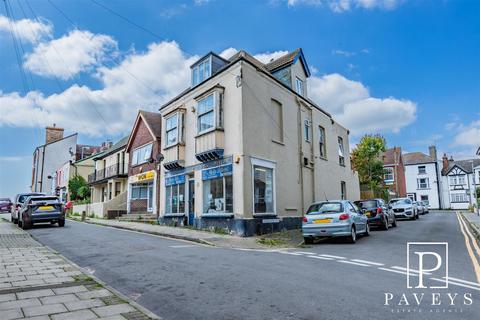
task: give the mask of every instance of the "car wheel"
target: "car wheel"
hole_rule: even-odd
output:
[[[350,236],[347,237],[348,241],[353,244],[356,243],[356,233],[355,226],[352,226],[351,228],[351,232]]]
[[[394,227],[397,227],[397,222],[395,217],[393,218],[392,227],[396,228]]]
[[[385,217],[384,220],[383,230],[387,231],[389,228],[389,226],[388,217]]]
[[[365,236],[369,236],[370,234],[370,226],[367,222],[366,227],[366,229],[363,235]],[[388,226],[388,223],[387,224]]]
[[[23,230],[27,230],[30,229],[31,225],[31,223],[22,222],[22,228]]]
[[[314,240],[313,237],[304,237],[304,243],[307,244],[313,244],[314,241],[312,240]],[[61,226],[59,221],[59,226],[63,227],[65,222],[66,221],[63,221],[63,226],[62,224]]]
[[[21,220],[18,220],[17,223],[18,227],[21,228],[22,228],[22,224],[23,224]]]
[[[59,220],[58,221],[58,226],[60,227],[64,227],[65,225],[65,219],[61,219]]]

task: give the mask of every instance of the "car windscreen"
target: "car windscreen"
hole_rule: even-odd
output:
[[[307,212],[307,214],[319,214],[334,213],[338,213],[343,212],[343,207],[342,203],[338,202],[322,202],[324,203],[320,203],[311,205]]]
[[[377,201],[375,200],[366,200],[364,201],[356,201],[354,202],[359,208],[366,209],[376,208],[378,205]]]
[[[408,205],[411,204],[411,200],[405,199],[394,199],[390,201],[390,204],[393,205],[406,205],[404,204]]]

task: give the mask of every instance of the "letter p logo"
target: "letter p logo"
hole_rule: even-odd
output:
[[[448,243],[444,242],[411,242],[407,244],[407,288],[448,288]],[[430,285],[432,278],[438,279],[442,279],[445,285],[439,286]]]

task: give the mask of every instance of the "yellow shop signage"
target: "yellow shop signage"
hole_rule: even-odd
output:
[[[144,173],[138,174],[133,177],[134,182],[139,182],[152,179],[154,178],[154,170],[152,170]]]

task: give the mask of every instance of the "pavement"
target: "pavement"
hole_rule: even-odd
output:
[[[467,220],[469,224],[476,234],[477,238],[480,239],[480,215],[477,213],[466,212],[462,212],[463,217]]]
[[[238,248],[265,249],[271,247],[268,245],[264,245],[258,241],[262,237],[242,237],[192,229],[181,227],[175,227],[136,222],[132,222],[90,218],[86,218],[85,223],[88,223],[139,232],[181,240],[185,240],[195,242],[202,244],[226,248]],[[297,246],[303,242],[300,232],[297,230],[298,235],[294,237],[288,236],[289,241],[285,241],[280,245],[276,247],[293,247]]]
[[[480,313],[480,276],[477,272],[480,259],[480,253],[459,215],[453,212],[432,212],[415,221],[400,221],[397,228],[392,228],[387,231],[372,231],[370,237],[360,237],[355,245],[336,240],[320,241],[316,244],[299,248],[230,248],[213,246],[128,230],[70,221],[62,229],[54,226],[35,227],[28,231],[39,241],[53,248],[132,300],[166,319],[355,319],[476,319]],[[407,279],[419,281],[418,269],[407,272],[406,246],[408,242],[427,242],[448,242],[448,276],[425,272],[424,279],[427,288],[407,288]],[[446,285],[446,289],[433,288]]]
[[[60,255],[32,238],[29,234],[10,223],[0,219],[0,320],[20,319],[53,320],[86,320],[90,319],[133,320],[158,319],[155,315],[133,302],[129,303],[128,299],[96,280]]]

